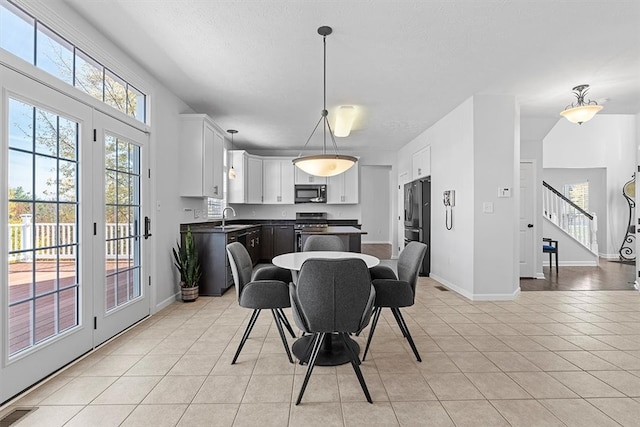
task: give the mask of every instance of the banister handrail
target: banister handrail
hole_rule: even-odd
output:
[[[571,206],[591,220],[593,220],[593,215],[587,212],[581,208],[554,188],[549,184],[544,181],[543,182],[543,186],[547,188]]]

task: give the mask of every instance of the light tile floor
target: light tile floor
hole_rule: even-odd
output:
[[[633,291],[612,291],[534,292],[521,294],[514,302],[472,302],[452,292],[439,291],[434,280],[420,277],[416,305],[403,311],[424,362],[417,363],[389,313],[384,311],[371,348],[371,354],[361,366],[375,404],[367,404],[350,365],[315,368],[301,406],[294,405],[306,367],[288,363],[269,312],[262,315],[236,365],[230,363],[251,311],[238,307],[233,290],[219,298],[199,298],[195,303],[175,303],[56,375],[0,413],[0,418],[18,406],[39,408],[16,424],[20,426],[271,426],[368,426],[372,425],[433,426],[597,426],[640,426],[640,293]],[[354,338],[364,347],[366,335]]]

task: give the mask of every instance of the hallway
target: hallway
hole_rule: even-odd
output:
[[[558,290],[565,291],[612,290],[634,290],[635,270],[635,265],[621,262],[616,260],[610,260],[600,259],[600,265],[596,267],[590,266],[559,266],[559,274],[547,267],[543,267],[544,279],[520,279],[520,286],[522,291],[545,291]]]

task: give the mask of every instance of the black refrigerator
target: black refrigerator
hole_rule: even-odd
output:
[[[420,273],[421,276],[429,276],[430,270],[430,235],[431,213],[430,207],[431,191],[431,179],[429,177],[411,182],[404,185],[404,237],[405,245],[411,241],[418,241],[427,244],[427,250]]]

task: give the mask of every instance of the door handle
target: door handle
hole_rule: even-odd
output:
[[[532,228],[535,226],[532,224],[528,224],[527,226],[528,228]]]
[[[150,226],[151,221],[149,217],[145,216],[145,220],[144,233],[143,238],[144,236],[145,240],[152,236],[152,233],[151,235],[150,230],[151,224]]]

